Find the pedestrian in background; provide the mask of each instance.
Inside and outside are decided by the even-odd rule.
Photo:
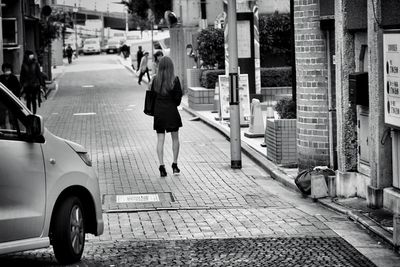
[[[164,55],[162,51],[158,51],[153,55],[153,59],[152,76],[155,76],[158,70],[158,65],[160,60]]]
[[[13,74],[13,70],[12,65],[8,63],[4,63],[3,65],[2,63],[2,70],[3,74],[1,75],[0,76],[0,82],[8,88],[16,97],[20,98],[21,85],[20,84],[17,77]]]
[[[20,78],[20,82],[22,86],[22,92],[25,96],[27,104],[27,108],[36,114],[37,108],[37,104],[41,102],[40,96],[41,90],[40,88],[43,84],[41,71],[38,63],[33,52],[31,51],[25,51],[24,56],[23,62],[21,67]]]
[[[182,90],[179,78],[175,76],[173,63],[170,57],[165,56],[160,59],[158,67],[158,71],[156,75],[153,79],[151,90],[156,92],[153,129],[157,131],[157,153],[160,165],[159,168],[161,178],[167,175],[164,162],[164,152],[165,132],[171,132],[173,157],[172,169],[174,174],[181,172],[177,164],[180,146],[179,139],[179,128],[182,127],[182,123],[180,115],[177,108],[180,105],[182,96]]]
[[[73,50],[70,44],[69,43],[66,49],[66,52],[68,60],[68,63],[71,64],[72,62]]]
[[[143,57],[143,53],[142,46],[138,46],[138,50],[136,55],[137,63],[137,70],[139,70],[141,61]]]
[[[142,79],[142,77],[147,73],[148,80],[150,83],[150,76],[148,66],[148,60],[149,52],[145,52],[140,64],[139,71],[140,72],[139,75],[138,83],[140,86]]]

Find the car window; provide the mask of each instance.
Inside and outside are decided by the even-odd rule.
[[[2,102],[0,100],[0,139],[18,139],[25,135],[27,131],[25,126],[12,110]]]
[[[157,49],[162,50],[162,48],[159,42],[158,41],[154,41],[156,42],[153,42],[154,46],[154,49]]]

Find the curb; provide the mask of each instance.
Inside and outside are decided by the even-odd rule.
[[[241,141],[241,147],[245,155],[249,157],[253,161],[260,167],[271,175],[272,178],[276,180],[295,191],[300,192],[300,191],[295,184],[293,180],[289,178],[274,164],[267,159],[266,156],[261,154],[243,141]],[[225,136],[229,141],[230,135],[229,131],[225,129],[217,123],[213,123],[203,116],[190,108],[184,104],[182,104],[182,108],[193,116],[197,117],[203,122],[209,126],[216,130]]]
[[[382,239],[393,248],[396,247],[393,241],[393,234],[381,226],[381,225],[370,218],[358,212],[355,212],[347,208],[335,203],[330,199],[319,199],[318,202],[327,207],[335,211],[345,215],[352,220],[360,224],[369,231],[376,236]]]
[[[352,220],[360,224],[369,231],[383,240],[393,248],[395,247],[392,237],[392,234],[384,228],[382,226],[366,216],[362,214],[355,214],[352,210],[335,203],[329,198],[322,199],[313,199],[322,205],[331,209],[339,213],[347,215]],[[271,175],[272,178],[295,191],[301,193],[292,179],[291,179],[286,175],[274,164],[266,158],[266,156],[261,154],[243,141],[241,141],[241,147],[245,155],[249,157],[256,164]],[[230,136],[229,132],[216,122],[214,123],[194,110],[190,108],[185,104],[182,104],[182,108],[191,115],[197,117],[206,124],[222,134],[229,140]]]
[[[134,74],[136,74],[135,70],[130,66],[127,65],[123,63],[122,59],[120,58],[122,57],[118,57],[118,59],[119,63],[123,66],[128,70]]]

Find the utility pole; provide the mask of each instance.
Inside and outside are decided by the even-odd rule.
[[[77,37],[77,16],[78,8],[75,3],[73,8],[74,18],[74,27],[75,37],[75,41],[76,57],[80,56],[79,55],[79,51]]]
[[[240,120],[240,103],[238,85],[238,59],[237,36],[237,27],[236,0],[228,0],[228,42],[229,64],[230,95],[230,134],[231,156],[231,169],[242,169],[241,152],[241,143]]]
[[[128,35],[129,28],[128,21],[128,9],[129,8],[125,7],[125,12],[126,10],[125,17],[125,42],[126,42]]]

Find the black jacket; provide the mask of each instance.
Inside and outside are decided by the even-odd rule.
[[[43,85],[43,81],[41,72],[39,64],[35,61],[27,63],[23,63],[21,67],[20,78],[20,82],[22,87],[25,88],[37,88],[41,86],[39,85]]]
[[[182,90],[180,82],[177,76],[174,81],[174,85],[172,90],[165,96],[156,93],[156,97],[154,111],[154,119],[153,130],[163,130],[174,129],[182,127],[182,123],[180,115],[177,108],[180,105],[182,97]],[[154,86],[154,80],[152,84]]]
[[[17,77],[13,74],[7,75],[3,74],[1,75],[0,76],[0,82],[13,92],[13,94],[19,98],[20,96],[21,87]]]

